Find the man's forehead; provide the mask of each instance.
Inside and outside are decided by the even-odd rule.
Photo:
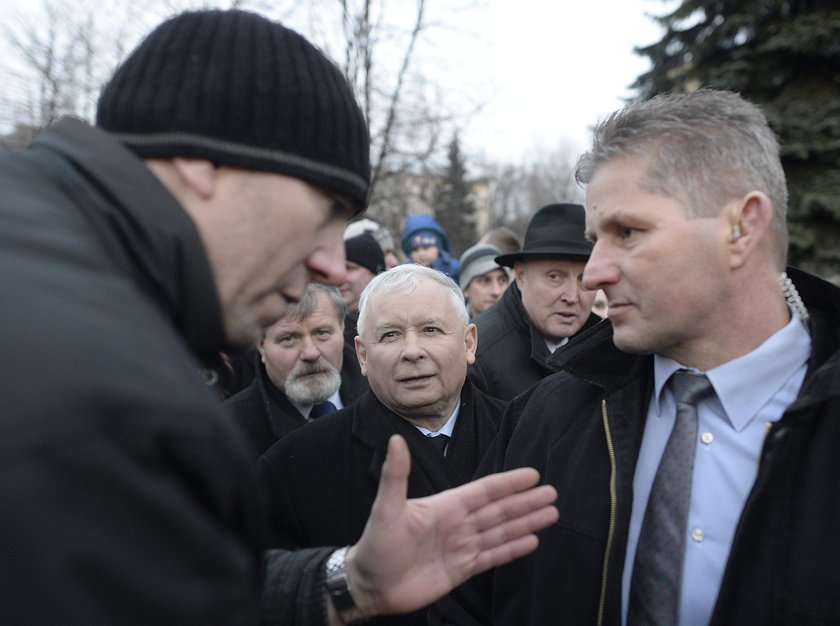
[[[314,316],[328,316],[337,317],[338,310],[336,304],[328,294],[324,292],[319,292],[318,297],[310,313],[304,319],[313,317]]]
[[[399,327],[419,325],[434,321],[441,322],[445,319],[455,315],[445,287],[434,281],[421,281],[417,288],[410,291],[399,289],[393,291],[375,292],[371,295],[367,305],[369,318],[376,327]],[[428,286],[438,287],[429,292]]]
[[[305,318],[297,314],[292,315],[288,315],[266,329],[266,336],[292,333],[301,331],[305,329]]]
[[[547,255],[531,259],[521,261],[522,265],[526,268],[541,272],[556,270],[566,270],[585,265],[587,260],[585,257],[576,257]]]
[[[430,315],[417,312],[404,311],[400,312],[395,312],[390,315],[383,315],[374,320],[376,329],[399,329],[409,327],[421,327],[429,325],[441,325],[447,323],[451,317],[447,311],[447,315]]]

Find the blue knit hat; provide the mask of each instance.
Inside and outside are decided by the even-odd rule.
[[[435,246],[442,249],[442,241],[440,236],[436,233],[430,230],[420,230],[413,234],[410,240],[410,249],[413,250],[421,246]]]

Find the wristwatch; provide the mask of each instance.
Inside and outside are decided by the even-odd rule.
[[[339,619],[345,624],[349,625],[363,623],[369,619],[356,605],[351,593],[351,589],[345,565],[345,560],[349,545],[332,553],[326,562],[326,586],[328,594],[338,614]]]

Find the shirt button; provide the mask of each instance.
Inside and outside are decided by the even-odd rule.
[[[701,440],[704,444],[708,445],[712,443],[714,439],[714,435],[712,433],[708,432],[704,432],[701,436]]]
[[[695,528],[691,530],[691,535],[692,539],[696,542],[702,542],[705,538],[705,534],[703,530],[699,528]]]

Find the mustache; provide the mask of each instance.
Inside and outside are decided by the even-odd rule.
[[[336,370],[328,363],[317,363],[299,362],[290,373],[290,378],[299,378],[305,376],[317,374],[327,374]]]

